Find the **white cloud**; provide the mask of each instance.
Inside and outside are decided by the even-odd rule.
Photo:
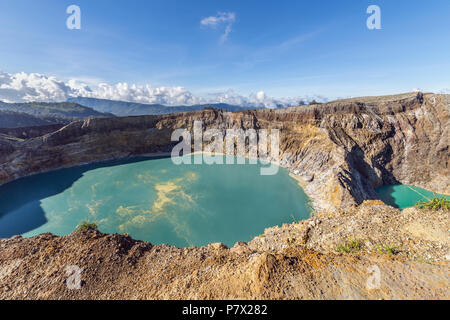
[[[228,37],[232,30],[232,26],[235,21],[236,17],[236,14],[232,12],[218,12],[217,16],[212,16],[202,19],[201,22],[202,25],[211,27],[215,28],[219,26],[220,25],[224,24],[226,25],[225,30],[220,39],[220,42],[223,43],[228,39]]]
[[[229,12],[219,12],[216,16],[212,16],[202,19],[201,22],[202,25],[209,25],[216,26],[221,23],[232,23],[235,21],[235,17],[236,17],[235,13]]]
[[[209,103],[215,102],[218,103],[225,103],[247,107],[259,107],[272,108],[292,106],[297,106],[301,100],[307,103],[313,100],[324,102],[328,101],[326,98],[318,95],[310,96],[297,97],[283,98],[276,98],[268,96],[266,94],[263,90],[256,93],[251,94],[248,96],[244,96],[236,93],[231,89],[222,93],[210,94],[211,98],[209,99]]]
[[[327,101],[321,96],[286,98],[276,98],[268,96],[262,91],[246,96],[238,94],[232,90],[206,95],[206,97],[196,96],[183,87],[153,87],[149,85],[140,85],[124,83],[120,83],[113,85],[102,83],[95,85],[94,81],[87,83],[81,79],[71,79],[66,82],[40,74],[33,73],[29,74],[25,73],[9,74],[0,71],[0,100],[6,102],[31,102],[35,101],[46,102],[58,102],[65,101],[71,97],[86,97],[151,104],[161,104],[171,106],[216,103],[224,103],[241,106],[274,108],[284,106],[297,105],[300,100],[309,101],[313,99],[320,101]]]
[[[149,103],[173,105],[188,104],[195,104],[201,102],[201,98],[195,97],[183,87],[164,87],[154,88],[148,85],[140,86],[134,84],[120,83],[115,85],[111,85],[104,83],[100,83],[96,86],[88,85],[83,81],[74,79],[66,82],[40,74],[33,73],[29,74],[23,73],[11,74],[5,73],[0,71],[0,100],[7,102],[55,101],[65,101],[70,97],[75,97],[79,96],[115,100],[129,101],[143,103]]]
[[[42,75],[33,73],[29,74],[24,73],[10,74],[0,72],[0,98],[7,102],[10,101],[35,101],[58,100],[65,100],[70,89],[64,82],[60,81],[53,77],[46,77]]]

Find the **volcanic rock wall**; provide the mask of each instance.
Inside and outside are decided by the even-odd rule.
[[[211,110],[156,116],[147,116],[116,118],[100,118],[74,122],[55,132],[23,141],[0,137],[0,184],[31,174],[88,163],[153,153],[169,153],[172,149],[171,135],[174,129],[185,128],[192,130],[194,121],[201,120],[205,129],[214,128],[224,131],[228,129],[280,129],[280,164],[297,176],[306,193],[310,196],[316,209],[330,210],[359,204],[368,199],[376,199],[375,188],[384,184],[404,183],[418,186],[442,193],[450,194],[449,173],[449,127],[450,96],[442,95],[414,93],[394,96],[348,99],[325,104],[276,110],[259,110],[230,113],[219,110]]]

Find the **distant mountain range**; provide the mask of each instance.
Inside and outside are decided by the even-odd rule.
[[[24,113],[19,112],[15,112],[7,110],[0,110],[0,128],[11,128],[24,127],[39,126],[60,123],[60,120],[56,118],[46,117],[38,117]]]
[[[251,109],[249,108],[220,103],[188,106],[166,106],[158,104],[144,104],[120,101],[78,97],[79,98],[70,98],[67,102],[55,103],[38,102],[22,103],[10,103],[0,102],[0,128],[12,128],[38,126],[53,124],[67,124],[73,121],[90,117],[138,116],[141,115],[157,115],[202,110],[208,107],[226,110],[230,112],[234,112]]]
[[[76,120],[91,117],[113,117],[114,115],[110,113],[105,113],[99,112],[91,108],[74,103],[69,102],[57,103],[42,103],[38,102],[28,103],[6,103],[0,101],[0,128],[11,128],[57,124],[66,124]]]
[[[80,97],[75,98],[69,98],[68,101],[92,108],[98,111],[111,113],[117,116],[127,116],[150,115],[155,115],[175,113],[199,110],[202,110],[209,107],[226,110],[230,112],[234,112],[251,109],[258,109],[256,108],[249,108],[226,104],[221,103],[213,104],[208,104],[188,106],[166,106],[158,104],[145,104],[130,102]]]
[[[97,111],[89,107],[84,106],[76,103],[71,102],[51,103],[40,102],[22,103],[10,103],[0,102],[0,110],[8,110],[17,112],[21,112],[36,116],[52,116],[70,118],[84,118],[92,116],[96,117],[109,116],[113,116],[113,115]]]

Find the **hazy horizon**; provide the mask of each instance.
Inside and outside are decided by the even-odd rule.
[[[394,94],[419,90],[426,92],[450,93],[450,79],[446,76],[450,71],[447,54],[450,50],[449,21],[450,3],[440,0],[429,3],[412,3],[408,1],[350,1],[328,2],[307,1],[261,2],[248,0],[178,2],[171,0],[137,1],[66,1],[46,0],[31,2],[24,0],[10,1],[0,0],[0,46],[0,100],[5,102],[62,101],[78,96],[149,104],[184,105],[223,103],[234,105],[271,107],[293,105],[302,100],[328,101],[343,98]],[[367,12],[370,5],[377,5],[380,9],[380,29],[369,30],[366,22],[372,15]],[[71,4],[80,8],[80,29],[70,29],[66,24],[72,13],[66,13]]]

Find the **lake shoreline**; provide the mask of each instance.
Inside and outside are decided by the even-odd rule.
[[[19,234],[28,238],[48,232],[59,235],[68,235],[83,221],[96,222],[102,231],[108,233],[128,233],[135,239],[157,243],[166,243],[180,247],[220,242],[231,245],[238,241],[248,241],[255,235],[262,233],[265,228],[304,219],[310,218],[310,200],[301,188],[293,183],[286,169],[280,167],[280,174],[267,176],[261,175],[259,170],[265,165],[224,165],[216,164],[186,165],[174,163],[170,157],[163,157],[159,153],[132,159],[63,169],[27,178],[0,188],[0,210],[7,219],[0,218],[0,237],[8,237]],[[235,164],[239,158],[232,156]],[[183,157],[190,160],[191,154]],[[20,197],[25,192],[28,197]]]

